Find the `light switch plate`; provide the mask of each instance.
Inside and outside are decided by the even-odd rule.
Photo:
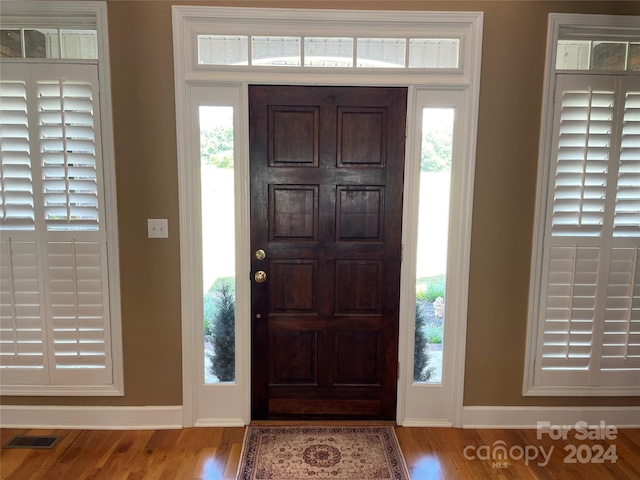
[[[148,238],[168,238],[168,219],[148,219]]]

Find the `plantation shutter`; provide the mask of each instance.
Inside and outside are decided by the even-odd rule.
[[[636,86],[636,91],[630,91],[626,92],[624,107],[622,134],[620,153],[620,162],[617,186],[613,237],[640,237],[640,91]]]
[[[2,368],[2,380],[12,383],[17,382],[31,384],[48,383],[46,370],[45,319],[41,305],[42,300],[37,257],[37,246],[35,242],[15,241],[3,236],[3,240],[0,244],[0,357]]]
[[[638,245],[631,248],[614,248],[611,253],[611,257],[603,334],[602,351],[600,364],[601,372],[601,383],[607,385],[631,384],[640,385],[640,271],[638,259]]]
[[[3,384],[47,383],[52,384],[103,385],[112,383],[106,238],[103,222],[101,183],[101,157],[97,69],[95,65],[12,65],[3,65],[2,96],[12,108],[6,116],[3,110],[0,138],[2,148],[3,218],[0,227],[2,241],[0,246],[2,287],[1,292],[0,366]],[[8,195],[18,188],[20,196]],[[17,186],[12,190],[8,188],[11,180]]]
[[[542,386],[637,386],[640,382],[640,293],[637,255],[640,230],[640,79],[631,77],[575,75],[558,75],[554,121],[554,143],[550,173],[545,235],[538,343],[534,384]]]
[[[27,117],[27,103],[26,84],[24,80],[18,79],[12,81],[8,79],[0,85],[0,141],[1,161],[0,180],[1,192],[0,196],[1,208],[1,214],[0,225],[4,228],[32,230],[35,228],[35,220],[30,152],[30,141]]]
[[[98,230],[98,202],[95,137],[93,108],[96,95],[92,83],[78,82],[67,82],[60,80],[56,82],[37,82],[37,100],[39,116],[40,137],[45,218],[48,230]]]

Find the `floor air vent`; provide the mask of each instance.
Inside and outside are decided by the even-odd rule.
[[[28,436],[18,435],[11,438],[2,448],[20,448],[43,449],[49,449],[53,447],[61,437],[57,436]]]

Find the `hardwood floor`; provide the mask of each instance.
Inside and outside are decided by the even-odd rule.
[[[0,478],[8,480],[91,479],[95,480],[208,479],[234,479],[241,454],[244,428],[197,428],[199,429],[131,431],[39,430],[1,429],[2,446],[14,435],[61,435],[61,440],[50,450],[20,449],[2,449],[0,459]],[[640,480],[640,429],[620,430],[614,440],[575,440],[571,433],[567,440],[536,439],[536,430],[471,430],[440,428],[413,428],[397,427],[396,432],[413,480],[446,479],[518,479]],[[495,442],[503,442],[516,458],[522,450],[533,457],[534,449],[539,457],[526,463],[525,459],[487,460],[481,459],[495,451],[500,444]],[[606,460],[602,463],[582,463],[578,461],[599,456],[600,448],[595,445],[601,445],[604,455],[611,446],[617,456],[615,463]],[[564,451],[567,444],[576,446],[576,463],[564,463],[564,459],[572,453],[573,446]],[[550,460],[545,465],[541,447]]]

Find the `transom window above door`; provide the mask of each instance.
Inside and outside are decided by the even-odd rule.
[[[343,68],[458,68],[460,38],[415,38],[409,37],[385,38],[333,37],[274,36],[221,35],[198,35],[198,64],[203,65],[278,66],[288,67]]]
[[[313,83],[327,84],[336,83],[335,74],[353,76],[345,83],[360,84],[377,84],[382,75],[395,76],[394,84],[406,83],[409,77],[417,85],[469,85],[479,64],[474,56],[477,49],[474,28],[469,28],[479,15],[473,12],[382,12],[358,10],[331,10],[259,8],[215,8],[215,17],[207,7],[194,7],[185,15],[174,9],[174,20],[183,27],[175,34],[187,52],[175,52],[176,66],[189,81],[201,81],[214,74],[218,80],[235,81],[240,77],[251,82],[266,83],[265,75],[271,75],[270,81],[289,83],[291,74],[298,73],[314,78]]]

